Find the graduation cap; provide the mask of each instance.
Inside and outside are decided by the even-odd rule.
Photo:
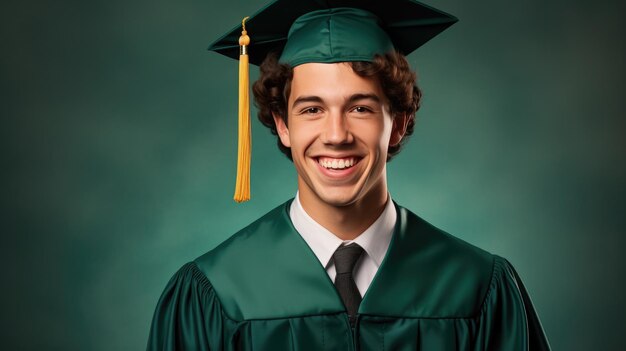
[[[270,52],[280,54],[279,62],[294,66],[307,63],[330,63],[354,61],[372,61],[375,54],[383,54],[395,50],[406,56],[457,21],[454,16],[413,0],[276,0],[249,17],[245,17],[241,24],[211,44],[209,49],[239,61],[239,144],[237,181],[234,200],[238,202],[249,200],[250,164],[250,153],[249,81],[248,64],[260,65]]]

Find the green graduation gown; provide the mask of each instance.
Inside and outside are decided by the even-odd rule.
[[[528,295],[514,269],[506,260],[475,247],[434,227],[407,210],[396,205],[398,217],[390,247],[360,306],[355,327],[351,328],[344,306],[324,268],[290,222],[288,201],[245,228],[214,249],[182,267],[169,282],[158,303],[152,324],[147,350],[433,350],[549,350],[549,346]]]

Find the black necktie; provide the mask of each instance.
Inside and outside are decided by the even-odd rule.
[[[333,259],[335,264],[336,270],[335,286],[339,293],[347,310],[351,326],[354,326],[358,309],[362,299],[353,277],[353,270],[357,262],[363,251],[361,247],[355,243],[345,246],[340,246],[333,255]]]

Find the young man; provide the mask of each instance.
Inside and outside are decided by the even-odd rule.
[[[255,58],[250,44],[250,63],[261,64],[261,76],[253,87],[261,121],[277,135],[280,149],[292,160],[299,176],[296,197],[266,214],[211,251],[184,266],[170,281],[158,304],[153,321],[148,350],[546,350],[550,349],[536,314],[519,277],[508,262],[441,231],[392,201],[387,191],[386,164],[412,132],[421,95],[405,55],[456,21],[453,17],[410,0],[397,0],[383,4],[365,1],[293,2],[278,0],[250,19],[248,29],[256,28],[260,52]],[[236,57],[236,34],[230,33],[212,47],[218,51]],[[287,22],[289,34],[285,41],[287,30],[272,22]],[[277,49],[280,57],[267,52]]]

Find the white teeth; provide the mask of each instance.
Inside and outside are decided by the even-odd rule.
[[[342,169],[351,167],[355,164],[355,160],[354,158],[344,159],[328,159],[324,158],[324,159],[321,158],[317,160],[321,166],[328,169]]]

